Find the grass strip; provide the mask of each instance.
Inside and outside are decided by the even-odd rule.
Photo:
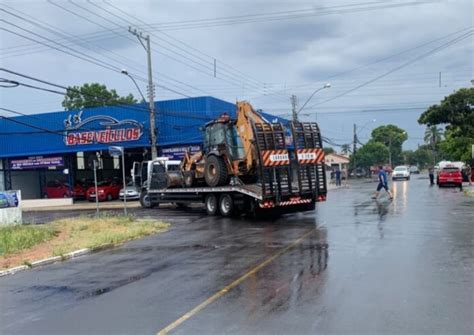
[[[84,248],[96,248],[106,245],[116,245],[124,242],[164,231],[170,226],[167,222],[138,220],[132,217],[118,216],[104,216],[102,217],[81,217],[70,219],[64,219],[55,221],[50,224],[40,225],[27,225],[0,227],[0,269],[28,263],[52,256],[62,256],[67,253]]]
[[[58,233],[53,227],[47,226],[25,225],[17,225],[13,226],[0,227],[0,256],[14,253],[31,248],[38,244],[46,242],[58,235]]]

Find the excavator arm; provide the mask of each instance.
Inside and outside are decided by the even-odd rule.
[[[247,101],[242,101],[237,103],[237,115],[236,126],[238,135],[240,136],[244,151],[245,152],[244,163],[247,171],[250,171],[253,167],[254,161],[257,161],[256,155],[254,133],[252,127],[253,124],[258,123],[268,123],[268,121],[264,119],[262,115],[253,109],[253,108]]]

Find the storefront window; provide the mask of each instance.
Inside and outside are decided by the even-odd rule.
[[[77,164],[77,169],[80,170],[84,170],[85,168],[85,163],[84,152],[77,152],[76,156]]]
[[[113,160],[113,167],[115,170],[119,170],[120,168],[120,157],[115,157],[114,155]]]

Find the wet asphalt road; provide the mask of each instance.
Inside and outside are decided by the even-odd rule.
[[[318,205],[317,212],[284,216],[280,220],[252,222],[241,219],[208,218],[199,210],[182,211],[173,209],[138,211],[141,215],[165,218],[174,224],[167,233],[128,243],[122,247],[54,265],[0,278],[0,334],[155,334],[172,323],[169,334],[474,334],[474,198],[466,197],[456,189],[429,188],[426,181],[415,178],[408,182],[394,183],[395,200],[391,203],[384,197],[377,202],[369,199],[375,184],[359,183],[349,188],[331,192],[328,202]],[[229,285],[221,294],[212,295]],[[189,311],[189,319],[180,318]]]

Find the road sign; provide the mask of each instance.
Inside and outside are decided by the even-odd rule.
[[[125,166],[125,162],[124,147],[120,146],[109,146],[109,154],[113,157],[122,157],[122,167],[123,187],[123,191],[124,199],[123,197],[124,211],[124,215],[127,216],[127,199],[126,191],[127,191],[126,187]]]
[[[125,147],[117,146],[109,146],[109,154],[113,157],[119,157],[123,154],[124,148]]]

